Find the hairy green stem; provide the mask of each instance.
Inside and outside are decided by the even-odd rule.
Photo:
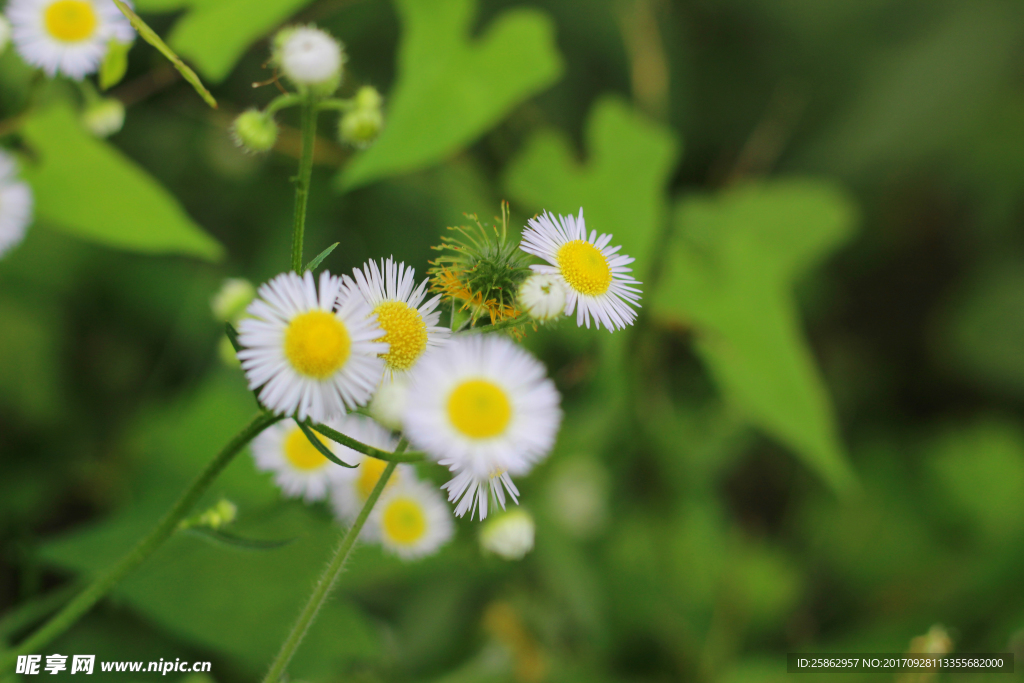
[[[278,683],[302,640],[334,586],[362,528],[398,463],[392,460],[385,468],[355,521],[342,539],[334,554],[331,558],[292,630],[287,637],[262,683]],[[396,449],[396,453],[403,452],[406,444],[404,438]]]
[[[310,421],[306,423],[309,427],[330,439],[338,443],[370,457],[390,462],[405,463],[422,462],[425,458],[425,454],[421,452],[405,452],[404,445],[401,450],[397,449],[393,453],[370,446],[337,431],[325,425]]]
[[[296,178],[296,188],[293,227],[292,250],[292,268],[294,272],[300,275],[304,272],[303,245],[307,206],[311,179],[316,128],[317,112],[316,104],[308,97],[301,105],[301,123],[302,145],[298,174]]]
[[[15,648],[0,656],[0,672],[9,670],[13,665],[17,655],[37,652],[68,629],[113,588],[121,579],[146,559],[174,533],[181,521],[215,479],[241,449],[266,428],[282,419],[282,417],[263,412],[258,415],[223,448],[198,476],[173,506],[160,520],[155,527],[134,546],[127,554],[101,574],[56,614]]]

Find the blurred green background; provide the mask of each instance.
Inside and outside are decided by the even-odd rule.
[[[564,324],[526,337],[563,393],[566,421],[552,456],[518,485],[538,524],[536,550],[516,564],[480,555],[477,523],[461,519],[454,543],[426,561],[406,565],[370,546],[359,549],[291,668],[292,680],[485,682],[782,681],[786,652],[902,652],[935,624],[944,625],[958,652],[1024,651],[1024,10],[1018,0],[137,0],[137,10],[197,69],[221,104],[211,111],[150,46],[136,42],[125,81],[111,91],[129,106],[125,128],[107,142],[90,138],[75,122],[78,93],[65,83],[39,84],[10,48],[0,59],[0,132],[5,146],[18,152],[37,197],[37,219],[23,244],[0,261],[0,634],[16,642],[53,594],[100,569],[131,546],[256,407],[239,371],[222,363],[209,299],[228,275],[260,282],[287,268],[298,113],[284,113],[278,149],[259,158],[235,150],[226,129],[236,113],[271,100],[266,37],[285,21],[314,21],[343,40],[350,56],[343,95],[369,83],[385,94],[387,128],[375,147],[357,153],[336,143],[335,121],[322,117],[306,241],[308,258],[338,240],[324,266],[337,273],[391,253],[424,273],[441,232],[473,212],[489,219],[508,198],[516,228],[537,211],[585,212],[588,227],[616,236],[644,282],[643,316],[634,328],[614,335]],[[217,683],[253,680],[264,673],[339,534],[327,509],[285,501],[245,453],[214,485],[207,502],[225,495],[240,506],[235,532],[251,538],[297,538],[283,549],[247,552],[179,534],[46,653],[93,653],[104,660],[209,659]],[[443,482],[440,468],[423,467],[422,475]]]

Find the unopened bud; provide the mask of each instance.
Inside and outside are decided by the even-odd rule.
[[[103,98],[93,102],[86,107],[81,116],[82,123],[87,130],[97,137],[104,138],[119,132],[123,126],[125,118],[125,108],[121,101],[115,98]]]
[[[232,126],[231,132],[236,143],[246,151],[256,153],[266,152],[274,146],[278,135],[278,127],[273,118],[255,109],[250,109],[238,116]]]
[[[320,96],[329,96],[341,84],[342,70],[346,58],[340,42],[325,32],[312,26],[282,28],[274,38],[272,60],[289,80],[301,88],[307,87],[316,89]]]
[[[380,424],[394,431],[400,431],[402,427],[402,418],[405,410],[407,394],[407,386],[404,380],[397,376],[391,380],[385,379],[373,397],[368,408],[370,416]]]
[[[566,291],[564,285],[558,276],[552,274],[532,273],[520,286],[518,297],[519,304],[527,315],[539,322],[547,322],[558,318],[563,315],[566,303]]]
[[[368,86],[363,86],[357,93],[354,99],[355,105],[353,109],[345,113],[341,119],[339,127],[339,136],[342,141],[357,147],[365,147],[371,144],[379,135],[384,123],[383,115],[381,110],[382,98],[375,88]]]
[[[503,513],[485,522],[480,533],[480,544],[484,550],[495,554],[507,560],[520,560],[533,549],[535,538],[535,523],[533,518],[524,508],[516,508]]]
[[[237,513],[237,506],[226,499],[221,499],[217,504],[196,516],[182,521],[179,525],[179,529],[187,529],[199,527],[205,527],[213,529],[218,529],[223,526],[230,524],[236,519]]]
[[[249,281],[243,278],[226,278],[218,291],[211,299],[210,303],[212,312],[217,320],[223,322],[233,322],[242,314],[255,297],[256,293],[255,289]]]

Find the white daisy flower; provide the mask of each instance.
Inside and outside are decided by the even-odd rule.
[[[33,196],[29,185],[17,179],[17,164],[12,156],[0,150],[0,257],[21,241],[32,218]]]
[[[338,519],[345,523],[351,523],[358,515],[388,463],[380,459],[366,456],[342,445],[335,451],[342,460],[357,467],[351,469],[342,468],[332,486],[331,503]],[[390,452],[397,447],[398,441],[389,430],[363,415],[350,414],[340,418],[335,427],[338,431],[367,445]],[[408,478],[415,478],[415,474],[410,465],[399,465],[387,483],[388,488]]]
[[[7,6],[7,14],[13,26],[13,41],[19,53],[27,63],[43,69],[48,76],[53,77],[60,73],[77,80],[96,71],[106,54],[111,39],[127,44],[133,41],[135,33],[128,21],[111,0],[10,0]]]
[[[518,494],[509,475],[524,475],[551,450],[561,421],[560,397],[541,363],[506,337],[497,334],[455,338],[451,343],[426,355],[411,373],[404,424],[407,437],[413,446],[448,468],[457,476],[446,484],[450,501],[461,500],[455,512],[459,517],[478,508],[481,520],[486,517],[489,498],[492,494],[503,507],[506,490],[515,501]]]
[[[576,309],[578,326],[590,326],[591,316],[599,329],[602,324],[610,331],[631,325],[637,316],[632,306],[639,306],[640,290],[633,286],[641,284],[628,275],[632,269],[627,267],[635,259],[617,253],[622,246],[608,247],[612,235],[602,234],[599,238],[594,230],[588,237],[581,208],[578,217],[566,216],[557,217],[547,212],[528,221],[528,226],[523,233],[522,250],[544,259],[551,266],[533,265],[533,270],[540,273],[557,274],[565,282],[567,298],[565,312],[568,316]]]
[[[330,461],[313,446],[298,425],[291,419],[274,424],[261,433],[252,442],[252,452],[258,469],[274,473],[275,482],[286,496],[294,498],[300,497],[309,502],[325,499],[333,482],[337,482],[348,470]],[[323,445],[340,458],[343,447],[311,430]],[[330,421],[329,426],[339,428],[338,421]]]
[[[533,273],[520,286],[518,296],[518,302],[525,312],[532,318],[540,322],[545,322],[558,318],[564,314],[567,299],[566,288],[560,276],[555,274]]]
[[[311,86],[327,83],[338,77],[345,60],[340,43],[326,32],[311,26],[303,27],[285,28],[279,38],[276,57],[283,74],[296,84]]]
[[[239,343],[243,348],[238,354],[252,390],[260,388],[259,397],[262,404],[276,413],[323,422],[367,402],[383,376],[383,362],[378,356],[388,351],[388,344],[374,340],[382,336],[374,316],[361,299],[352,296],[334,310],[342,279],[325,271],[320,275],[319,294],[309,271],[301,277],[292,272],[282,274],[259,287],[256,298],[247,308],[248,316],[238,323]]]
[[[374,261],[367,262],[362,268],[353,270],[354,279],[346,276],[339,303],[352,296],[361,297],[377,316],[378,323],[385,334],[380,340],[390,345],[388,352],[382,355],[389,377],[409,371],[428,348],[443,345],[450,335],[450,329],[438,326],[441,313],[437,309],[441,299],[438,295],[424,302],[428,280],[415,287],[415,270],[402,263],[396,264],[391,257],[380,262],[380,266]]]
[[[398,485],[386,488],[374,509],[364,529],[366,540],[379,540],[384,548],[405,560],[412,560],[433,554],[453,537],[454,525],[450,509],[433,485],[407,478]]]

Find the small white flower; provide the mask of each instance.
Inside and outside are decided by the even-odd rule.
[[[367,456],[343,446],[339,446],[336,452],[341,460],[358,467],[352,468],[342,468],[332,486],[331,503],[338,519],[346,523],[352,522],[359,513],[387,465],[386,461]],[[390,452],[397,448],[397,440],[390,431],[369,418],[356,414],[349,414],[340,418],[335,428],[340,432],[366,445]],[[415,473],[409,465],[400,465],[386,484],[388,488],[408,478],[415,478]]]
[[[533,549],[535,540],[535,523],[533,517],[525,510],[520,508],[503,513],[485,523],[480,534],[480,544],[483,549],[509,560],[520,560]]]
[[[367,402],[383,376],[383,362],[378,355],[387,352],[388,344],[374,341],[382,336],[375,317],[358,297],[350,297],[344,305],[334,310],[342,279],[323,271],[320,276],[319,294],[311,272],[300,277],[294,273],[281,274],[259,288],[257,297],[247,308],[248,316],[239,322],[240,359],[251,389],[259,389],[259,400],[274,413],[325,422]]]
[[[365,535],[368,540],[379,540],[384,548],[405,560],[417,559],[434,553],[451,538],[454,532],[454,525],[450,510],[440,493],[431,485],[407,477],[399,484],[385,488],[365,527]]]
[[[407,380],[400,376],[395,376],[392,380],[385,379],[374,395],[368,407],[369,415],[382,425],[394,431],[402,431],[402,418],[405,412],[408,390]]]
[[[129,22],[111,0],[10,0],[7,6],[7,14],[13,27],[13,41],[19,53],[27,63],[43,69],[48,76],[53,77],[60,73],[77,80],[96,71],[105,56],[111,39],[126,43],[132,42],[135,34]]]
[[[520,286],[518,298],[519,303],[527,315],[540,322],[546,322],[562,316],[565,309],[567,296],[565,286],[559,276],[553,274],[533,273]]]
[[[497,334],[457,338],[448,345],[427,354],[411,373],[404,427],[411,444],[451,470],[457,476],[446,485],[450,501],[461,500],[456,510],[459,517],[478,508],[481,520],[486,517],[490,493],[504,507],[504,490],[515,499],[518,494],[509,475],[524,475],[552,449],[561,420],[560,397],[541,363],[506,337]]]
[[[639,306],[640,290],[633,286],[641,284],[630,276],[631,268],[626,267],[635,259],[617,253],[622,246],[608,247],[612,235],[591,232],[588,238],[581,207],[578,217],[566,216],[557,217],[547,212],[528,221],[528,228],[523,232],[522,250],[546,260],[551,266],[534,265],[532,270],[541,273],[558,275],[566,285],[566,316],[576,310],[578,326],[590,326],[591,316],[599,329],[602,325],[610,331],[631,325],[637,316],[633,306]]]
[[[284,75],[297,85],[313,86],[328,83],[339,76],[344,61],[344,57],[340,43],[326,32],[313,27],[286,28],[279,46],[278,61]]]
[[[377,317],[378,323],[385,334],[380,340],[389,344],[389,351],[382,355],[388,375],[392,376],[409,371],[428,348],[442,345],[450,335],[450,329],[438,326],[440,312],[436,310],[440,302],[441,294],[424,302],[428,280],[424,280],[419,286],[415,287],[415,270],[389,258],[381,261],[380,266],[374,261],[367,262],[362,268],[353,270],[353,278],[345,277],[339,300],[341,306],[348,297],[361,297]]]
[[[281,489],[285,496],[294,498],[301,497],[308,502],[324,499],[331,488],[331,484],[340,480],[347,469],[331,462],[314,447],[294,420],[289,419],[273,425],[262,432],[252,441],[252,450],[257,469],[273,472],[275,482]],[[312,432],[327,449],[340,458],[342,447],[316,432]],[[327,424],[335,429],[339,426],[338,421],[331,421]]]
[[[10,23],[4,15],[0,13],[0,55],[2,55],[10,41],[12,28]]]
[[[82,122],[85,128],[97,137],[104,138],[119,132],[123,126],[125,118],[125,109],[121,101],[115,98],[104,98],[88,106],[82,114]]]
[[[0,257],[19,243],[23,238],[26,230],[32,219],[33,197],[29,186],[17,178],[17,164],[12,156],[0,149]]]

